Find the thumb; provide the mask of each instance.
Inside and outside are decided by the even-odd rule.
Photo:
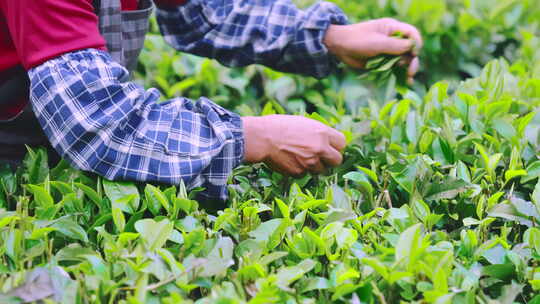
[[[399,55],[404,54],[412,50],[413,46],[413,40],[409,39],[405,39],[385,36],[385,37],[381,39],[380,44],[380,52],[384,54],[395,55]]]

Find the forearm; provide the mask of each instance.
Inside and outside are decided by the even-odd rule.
[[[347,22],[345,15],[335,5],[325,2],[321,2],[304,11],[299,9],[289,0],[261,1],[242,1],[192,0],[183,5],[157,9],[157,15],[161,30],[166,40],[176,49],[201,56],[216,59],[226,66],[243,66],[254,63],[268,66],[277,70],[309,75],[317,77],[324,77],[334,68],[334,61],[323,42],[326,31],[331,24],[343,24]]]
[[[34,111],[53,147],[76,167],[102,175],[109,179],[120,179],[177,184],[183,181],[190,187],[202,186],[207,188],[207,196],[226,198],[226,182],[231,170],[241,162],[244,154],[244,141],[241,121],[239,117],[205,99],[201,99],[196,103],[183,97],[158,104],[159,94],[155,89],[145,90],[132,82],[120,82],[127,77],[127,70],[112,61],[107,53],[95,50],[83,50],[67,54],[47,62],[29,71],[31,82],[31,100]]]

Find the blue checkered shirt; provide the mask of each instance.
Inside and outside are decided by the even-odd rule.
[[[183,180],[189,188],[201,186],[206,188],[205,196],[223,199],[227,197],[226,182],[232,169],[241,163],[244,153],[244,139],[240,117],[204,98],[195,101],[184,98],[176,98],[159,104],[160,93],[155,89],[147,89],[128,81],[128,71],[121,65],[113,61],[108,53],[90,48],[65,54],[30,70],[31,88],[31,100],[34,111],[53,147],[77,168],[97,173],[111,180],[129,180],[175,184]],[[198,55],[216,59],[226,66],[242,66],[255,63],[262,64],[278,70],[322,77],[331,72],[335,63],[321,41],[329,24],[345,24],[347,18],[335,5],[324,2],[302,11],[296,8],[290,0],[252,0],[248,1],[226,0],[193,0],[174,9],[158,9],[157,15],[161,30],[166,40],[176,49]]]

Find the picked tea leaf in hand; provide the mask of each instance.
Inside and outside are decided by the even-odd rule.
[[[407,56],[408,53],[403,55],[395,55],[383,54],[375,56],[367,61],[365,69],[360,78],[369,80],[375,83],[386,83],[393,74],[396,78],[396,82],[399,87],[407,87],[407,66],[400,63],[404,56]],[[399,32],[392,35],[394,37],[404,39],[409,39]],[[414,40],[409,53],[416,47]]]

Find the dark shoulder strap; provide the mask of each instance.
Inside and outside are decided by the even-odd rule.
[[[14,100],[21,97],[28,95],[30,83],[26,70],[22,66],[18,65],[4,72],[8,79],[4,82],[0,84],[0,106],[4,106],[10,104]]]
[[[93,0],[93,3],[95,14],[99,16],[99,13],[101,5],[101,0]]]

